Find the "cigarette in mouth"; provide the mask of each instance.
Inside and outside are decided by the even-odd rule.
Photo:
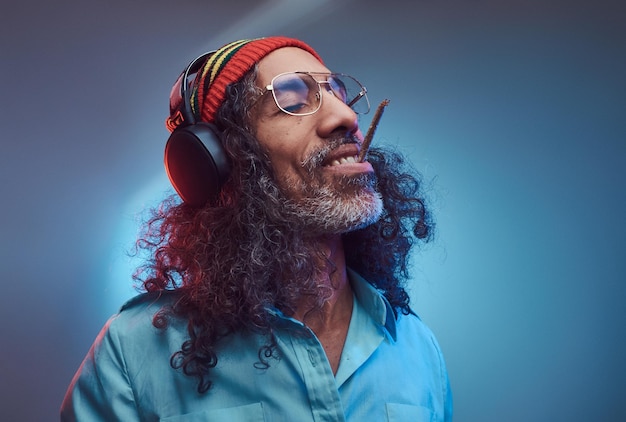
[[[388,105],[389,101],[388,99],[384,99],[379,105],[377,109],[370,125],[367,133],[362,144],[360,152],[357,158],[357,162],[363,162],[366,156],[378,124],[383,112],[385,107]]]

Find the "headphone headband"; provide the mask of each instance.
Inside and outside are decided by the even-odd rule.
[[[196,120],[191,105],[191,92],[190,87],[195,81],[195,76],[202,67],[208,58],[214,54],[217,50],[204,53],[192,60],[178,78],[175,83],[170,93],[170,116],[166,121],[166,127],[171,132],[182,125],[188,125],[195,124]],[[189,81],[190,75],[194,75],[193,79]]]

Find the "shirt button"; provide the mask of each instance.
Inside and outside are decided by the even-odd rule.
[[[315,355],[312,349],[307,349],[309,359],[312,365],[312,366],[316,366]]]

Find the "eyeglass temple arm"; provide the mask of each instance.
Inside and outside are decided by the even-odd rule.
[[[346,104],[350,107],[351,107],[360,99],[364,96],[366,95],[367,90],[364,86],[363,89],[359,92],[355,98],[350,101],[350,103]]]

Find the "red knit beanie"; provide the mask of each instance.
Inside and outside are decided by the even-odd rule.
[[[193,88],[190,100],[191,109],[197,121],[212,123],[218,110],[225,98],[227,85],[238,82],[244,75],[248,71],[265,56],[274,50],[285,47],[298,47],[310,53],[322,63],[322,59],[312,48],[302,41],[292,38],[279,36],[263,38],[240,40],[225,45],[209,56],[198,72],[193,84]],[[170,116],[167,123],[169,129],[171,124],[170,120],[174,116]]]

